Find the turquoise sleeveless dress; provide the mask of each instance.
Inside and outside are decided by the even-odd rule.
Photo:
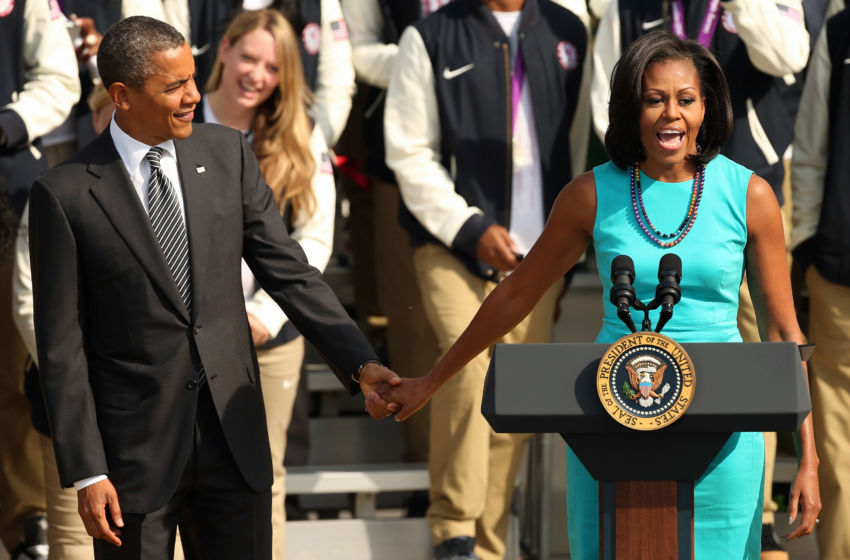
[[[638,298],[647,304],[654,296],[659,262],[663,254],[674,252],[682,259],[681,301],[674,306],[673,316],[661,332],[680,342],[741,342],[737,324],[738,293],[744,269],[744,248],[747,240],[746,209],[747,188],[752,172],[722,156],[717,156],[706,167],[703,195],[693,227],[684,239],[672,248],[661,248],[651,241],[639,226],[631,204],[629,173],[609,162],[593,169],[597,198],[597,209],[593,237],[603,292],[604,319],[596,342],[611,343],[629,332],[609,301],[611,262],[620,254],[631,256],[635,264],[635,290]],[[727,442],[694,486],[695,559],[759,559],[763,492],[764,445],[762,433],[735,433]],[[572,559],[599,559],[598,486],[572,451],[568,449],[567,470],[568,524]],[[694,182],[662,183],[641,173],[641,184],[646,212],[657,229],[663,232],[675,232],[687,210]],[[634,322],[639,329],[643,313],[633,311]],[[650,314],[654,326],[659,318],[656,310]]]

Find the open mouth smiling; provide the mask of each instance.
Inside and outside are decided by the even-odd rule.
[[[683,143],[685,135],[684,131],[675,129],[665,128],[656,133],[656,137],[659,143],[663,148],[671,150],[679,149]]]
[[[258,91],[259,88],[250,83],[244,82],[240,82],[240,87],[245,91],[249,93],[253,93]]]

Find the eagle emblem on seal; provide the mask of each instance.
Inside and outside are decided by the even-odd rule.
[[[635,392],[630,398],[645,408],[652,405],[653,401],[658,404],[670,388],[669,382],[659,390],[664,378],[664,372],[667,366],[664,362],[650,355],[641,355],[624,364],[629,376],[629,382]]]

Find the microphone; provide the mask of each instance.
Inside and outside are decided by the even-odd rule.
[[[681,279],[682,271],[682,265],[680,257],[673,253],[669,253],[662,256],[659,265],[659,270],[658,275],[659,283],[656,289],[655,301],[660,303],[661,310],[659,320],[656,326],[655,332],[660,332],[662,328],[672,316],[673,312],[673,306],[680,301],[681,295],[681,289],[679,283]]]
[[[634,264],[631,258],[625,255],[620,255],[614,258],[611,267],[611,278],[613,285],[610,291],[610,301],[617,306],[617,315],[633,333],[637,331],[631,317],[629,309],[635,302],[635,292],[632,284],[635,277],[634,268]]]

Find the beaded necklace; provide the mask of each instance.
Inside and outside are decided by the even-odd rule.
[[[645,209],[640,182],[640,171],[637,163],[629,167],[630,179],[631,200],[634,214],[640,227],[652,242],[663,248],[673,247],[683,240],[692,228],[697,216],[698,209],[704,187],[704,165],[698,165],[695,173],[691,197],[686,215],[677,229],[671,233],[662,233],[651,222]]]

